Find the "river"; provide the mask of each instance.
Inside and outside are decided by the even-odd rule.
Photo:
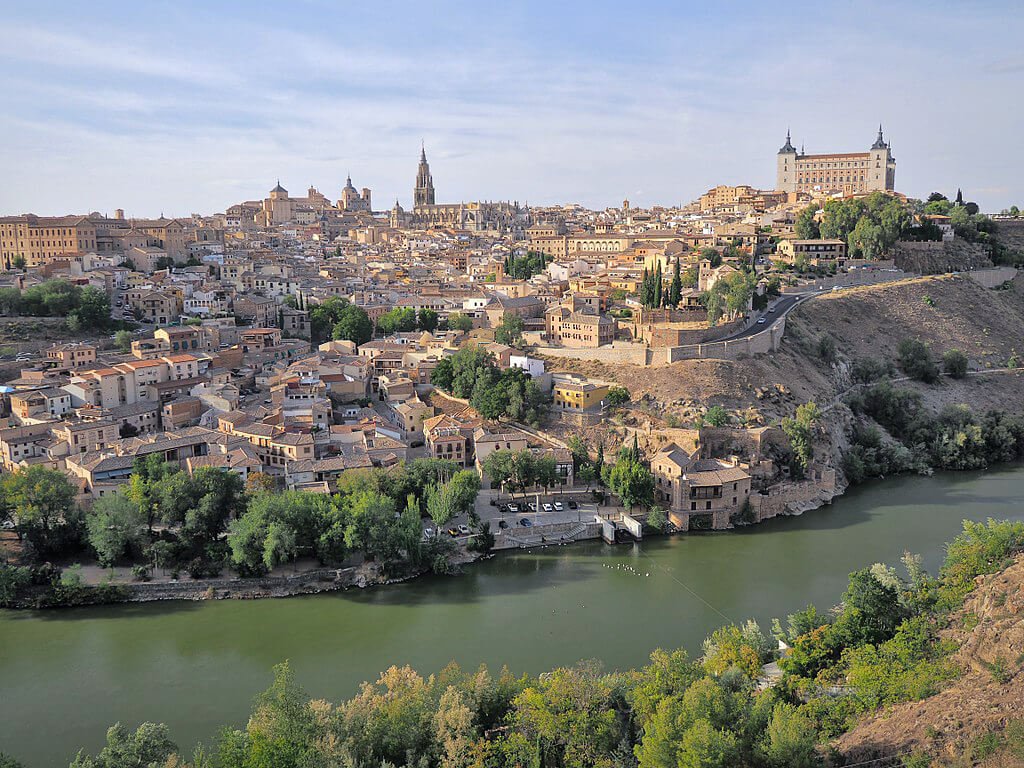
[[[354,695],[358,685],[393,664],[409,664],[426,675],[453,660],[467,668],[508,665],[513,672],[536,673],[585,658],[599,658],[609,669],[642,665],[653,648],[685,647],[696,653],[705,634],[724,623],[756,617],[767,631],[771,620],[812,602],[825,609],[837,600],[851,571],[878,561],[896,564],[905,548],[922,554],[931,571],[941,563],[943,544],[958,532],[962,519],[1024,518],[1024,466],[990,472],[900,478],[859,487],[822,510],[725,533],[662,538],[613,547],[595,543],[506,554],[469,567],[461,577],[427,578],[379,589],[275,600],[153,603],[42,612],[0,612],[0,749],[34,768],[67,765],[79,747],[98,749],[108,726],[118,720],[133,727],[145,720],[167,722],[178,745],[189,748],[198,740],[209,742],[221,724],[244,724],[254,696],[269,684],[272,665],[287,658],[310,695],[337,700]]]

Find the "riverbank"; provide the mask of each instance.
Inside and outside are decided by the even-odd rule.
[[[0,611],[0,680],[0,748],[29,766],[63,766],[80,747],[93,752],[103,746],[105,728],[118,721],[133,729],[144,721],[166,722],[180,745],[212,744],[219,724],[244,727],[253,697],[268,686],[272,666],[288,658],[297,679],[315,699],[345,700],[394,664],[435,673],[454,661],[467,671],[485,664],[495,673],[506,665],[513,676],[535,675],[585,659],[598,659],[608,671],[642,667],[653,649],[682,647],[699,656],[703,639],[718,626],[754,618],[764,627],[811,602],[826,612],[846,587],[849,573],[875,561],[898,565],[905,549],[922,554],[924,567],[934,573],[944,559],[944,544],[960,531],[962,519],[1024,519],[1024,465],[989,471],[898,477],[851,487],[841,499],[810,514],[777,519],[723,533],[650,538],[636,544],[611,547],[595,541],[545,549],[513,550],[471,565],[460,578],[425,576],[379,589],[357,589],[281,600],[177,600],[50,611]]]

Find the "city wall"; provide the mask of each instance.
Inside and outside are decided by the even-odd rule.
[[[777,351],[785,332],[786,318],[782,317],[770,327],[760,332],[742,338],[711,343],[687,345],[654,350],[657,362],[670,363],[682,360],[707,358],[722,359],[737,359],[764,353]]]

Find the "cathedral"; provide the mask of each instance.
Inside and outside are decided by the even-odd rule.
[[[489,232],[523,237],[529,224],[529,208],[519,206],[518,202],[474,202],[454,204],[437,204],[432,176],[425,152],[422,147],[417,171],[413,197],[414,203],[412,211],[406,213],[397,200],[391,211],[390,222],[392,227],[401,228],[424,229],[435,227],[462,229],[474,232]]]

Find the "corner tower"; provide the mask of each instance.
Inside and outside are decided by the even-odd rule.
[[[790,131],[787,129],[786,142],[777,154],[777,174],[776,191],[795,192],[797,188],[797,162],[797,151],[791,143]]]

